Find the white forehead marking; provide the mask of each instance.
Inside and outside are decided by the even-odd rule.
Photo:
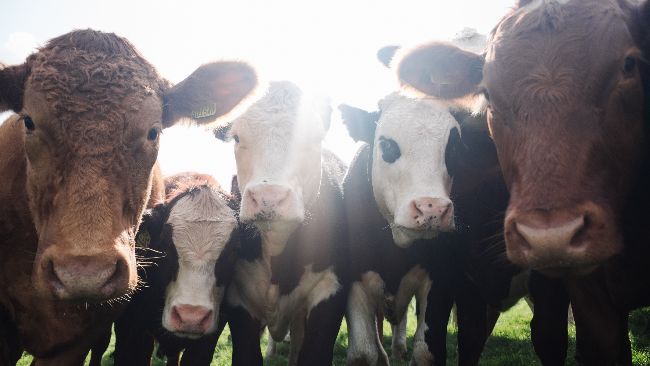
[[[257,101],[244,113],[233,122],[233,128],[236,132],[241,129],[247,129],[252,134],[257,134],[261,129],[267,136],[274,131],[286,135],[288,131],[300,132],[303,136],[308,132],[318,135],[324,134],[324,120],[328,115],[328,102],[319,98],[311,97],[303,92],[297,85],[288,81],[271,82],[265,95]],[[283,138],[283,136],[271,136],[267,138]],[[306,128],[299,127],[306,124]]]
[[[175,246],[181,259],[188,260],[200,259],[208,261],[215,261],[227,243],[237,223],[233,210],[227,206],[227,201],[217,190],[207,187],[201,187],[179,199],[173,207],[167,221],[173,228],[172,235]],[[188,255],[193,256],[188,259]]]
[[[412,98],[395,92],[382,99],[379,103],[381,114],[377,127],[376,140],[382,135],[386,133],[385,137],[395,139],[398,143],[402,142],[407,143],[408,141],[397,141],[399,137],[404,136],[410,139],[414,138],[421,140],[419,137],[425,136],[429,139],[439,140],[447,137],[450,129],[454,127],[459,127],[458,123],[450,112],[450,105],[442,101],[428,98]],[[403,147],[407,149],[408,149],[408,145]],[[399,145],[402,151],[403,146]]]
[[[452,39],[451,42],[458,47],[466,51],[477,53],[481,53],[485,48],[487,42],[487,38],[485,34],[478,33],[476,29],[466,27],[457,32]]]

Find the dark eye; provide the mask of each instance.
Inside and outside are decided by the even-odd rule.
[[[159,133],[158,129],[155,128],[151,128],[148,132],[147,138],[151,141],[155,141],[158,137]]]
[[[239,136],[237,135],[233,135],[233,138],[236,143],[239,143],[240,139],[239,141]]]
[[[626,57],[624,61],[623,68],[623,73],[627,76],[628,76],[633,73],[636,67],[636,59],[632,57]]]
[[[466,148],[462,142],[458,129],[455,127],[451,129],[448,140],[445,152],[445,162],[447,169],[448,173],[452,178],[456,175],[461,168],[464,161],[467,157],[465,153]]]
[[[490,97],[489,93],[486,88],[482,88],[479,92],[479,94],[483,95],[487,102],[489,103],[490,101]]]
[[[385,162],[390,163],[394,163],[401,155],[400,149],[397,143],[392,139],[381,136],[379,139],[379,145],[382,152],[382,157]]]
[[[30,132],[35,130],[35,125],[31,117],[26,115],[26,116],[23,117],[24,124],[28,131],[30,131]]]

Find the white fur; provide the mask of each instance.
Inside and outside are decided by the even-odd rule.
[[[568,3],[573,0],[534,0],[517,10],[522,14],[526,14],[551,4],[555,4],[564,5]]]
[[[316,198],[321,178],[321,144],[325,134],[325,122],[330,119],[329,108],[308,97],[295,85],[289,82],[284,81],[271,83],[266,95],[257,101],[241,116],[233,121],[230,133],[239,137],[239,143],[235,143],[235,153],[239,185],[243,194],[240,217],[244,221],[254,221],[246,197],[248,188],[260,184],[272,184],[287,187],[290,191],[291,210],[282,213],[274,218],[273,222],[260,224],[259,228],[262,232],[271,231],[274,237],[284,238],[275,243],[281,248],[289,234],[305,218],[305,211]]]
[[[371,271],[362,274],[361,281],[352,283],[347,303],[346,318],[348,325],[348,331],[349,343],[347,353],[347,360],[348,364],[361,360],[365,360],[368,365],[378,365],[384,363],[387,358],[384,349],[377,339],[376,314],[382,302],[384,289],[384,283],[378,273]]]
[[[289,326],[299,312],[304,311],[308,318],[310,312],[316,305],[337,293],[341,287],[337,277],[331,268],[320,272],[313,272],[312,265],[307,265],[297,287],[287,295],[279,296],[276,307],[273,311],[269,320],[269,331],[276,340],[281,340],[286,336]]]
[[[391,225],[394,241],[399,247],[406,247],[417,239],[436,237],[437,232],[433,230],[419,230],[407,229],[410,221],[410,205],[413,200],[423,197],[442,198],[449,199],[452,182],[445,164],[445,151],[451,129],[455,127],[460,130],[459,124],[450,113],[449,105],[433,99],[411,98],[394,92],[380,102],[381,116],[376,129],[372,173],[373,192],[381,213]],[[388,163],[383,160],[379,142],[381,136],[395,140],[401,151],[401,156],[393,163]]]
[[[210,330],[216,327],[217,315],[219,311],[219,305],[224,295],[224,287],[216,287],[216,279],[214,273],[216,263],[237,224],[233,211],[228,207],[225,199],[215,190],[203,187],[196,192],[187,195],[178,200],[171,210],[168,221],[172,228],[172,238],[179,257],[179,267],[176,279],[169,284],[166,291],[166,296],[162,322],[164,327],[171,331],[170,320],[172,306],[187,305],[201,306],[212,310],[214,315],[214,323]]]
[[[226,298],[230,305],[243,307],[251,316],[259,320],[263,323],[267,323],[268,315],[275,304],[268,301],[267,294],[271,286],[271,277],[270,266],[262,258],[251,262],[244,260],[240,260],[236,263],[235,270]]]
[[[433,355],[429,350],[425,340],[425,333],[428,328],[425,322],[427,303],[427,296],[431,288],[432,281],[421,268],[416,267],[407,274],[400,284],[400,292],[401,294],[403,284],[409,288],[404,291],[405,296],[411,288],[416,287],[415,295],[417,298],[419,307],[416,331],[414,338],[413,353],[411,364],[419,366],[433,365],[434,359]],[[398,299],[397,303],[401,304],[403,301]]]
[[[407,346],[406,342],[407,334],[406,332],[407,328],[407,313],[405,313],[399,324],[395,325],[391,324],[392,333],[391,346],[391,354],[392,358],[396,360],[401,360],[406,358],[407,352]]]

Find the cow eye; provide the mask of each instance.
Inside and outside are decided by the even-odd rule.
[[[449,176],[453,177],[457,174],[461,167],[463,161],[466,157],[464,153],[465,147],[461,139],[458,129],[455,127],[451,129],[445,151],[445,162]]]
[[[151,128],[148,132],[147,136],[148,140],[153,141],[155,141],[158,137],[159,133],[158,129],[154,128]]]
[[[636,59],[628,56],[624,59],[623,68],[623,72],[626,76],[630,76],[634,71],[636,67]]]
[[[239,136],[237,135],[233,135],[233,138],[236,143],[239,143],[240,139],[239,141]]]
[[[31,117],[27,115],[26,114],[23,118],[24,124],[28,132],[34,131],[35,129],[35,125]]]
[[[382,158],[385,162],[389,163],[393,163],[401,156],[401,152],[399,147],[397,143],[392,139],[381,136],[379,138],[379,142],[380,148],[382,152]]]

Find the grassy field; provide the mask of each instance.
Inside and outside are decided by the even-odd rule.
[[[539,365],[530,342],[530,333],[529,324],[532,314],[526,303],[522,301],[500,317],[493,334],[487,342],[480,364],[487,366],[498,366]],[[650,337],[648,337],[650,326],[650,310],[636,311],[631,317],[630,328],[630,333],[633,349],[633,360],[635,365],[650,365]],[[227,327],[219,340],[212,365],[230,365],[230,334]],[[347,345],[347,329],[344,321],[336,343],[334,365],[344,365]],[[448,327],[448,365],[456,365],[456,332],[454,325],[450,323]],[[288,344],[282,342],[278,347],[278,355],[264,361],[266,366],[287,365]],[[415,329],[416,321],[412,303],[408,320],[408,334],[409,354],[411,350],[412,336]],[[570,333],[569,358],[566,365],[575,365],[572,356],[575,351],[575,327],[570,326]],[[386,323],[385,328],[384,347],[390,356],[390,326]],[[103,365],[112,366],[113,339],[108,350],[104,356]],[[17,365],[28,366],[32,358],[26,354]],[[164,366],[164,361],[156,358],[153,364],[157,366]],[[409,362],[391,362],[396,366],[406,366]],[[261,350],[265,350],[267,341],[265,335]]]

